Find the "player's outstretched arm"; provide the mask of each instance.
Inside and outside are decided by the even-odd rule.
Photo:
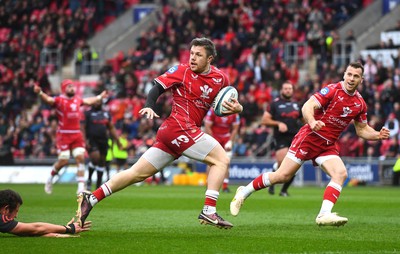
[[[66,226],[42,222],[25,223],[19,222],[15,228],[9,232],[19,236],[35,236],[56,237],[64,237],[77,236],[79,233],[90,230],[91,226],[91,222],[87,221],[83,227],[80,227],[78,222],[74,222],[74,218],[65,225]]]
[[[103,91],[102,93],[96,96],[85,98],[83,100],[83,104],[88,105],[92,105],[98,102],[102,101],[102,99],[107,98],[108,94],[107,95],[107,91]]]
[[[46,103],[50,105],[53,105],[55,101],[53,97],[50,96],[43,92],[41,88],[39,86],[35,85],[33,88],[33,90],[41,99],[42,100]]]

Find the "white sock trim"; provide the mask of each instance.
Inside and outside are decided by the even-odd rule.
[[[269,174],[272,172],[266,172],[268,173],[263,173],[262,177],[263,183],[266,187],[269,187],[271,185],[269,177]]]
[[[107,184],[108,183],[103,183],[105,184],[101,185],[101,187],[105,195],[106,196],[110,196],[112,194],[112,190],[111,189]]]
[[[206,191],[205,195],[216,200],[217,200],[219,196],[219,192],[214,190],[206,190]]]
[[[328,186],[330,186],[339,191],[340,193],[342,189],[342,186],[341,185],[336,183],[332,181],[331,180],[328,184]]]

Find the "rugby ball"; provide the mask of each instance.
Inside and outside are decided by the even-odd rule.
[[[237,90],[233,87],[231,86],[227,86],[220,90],[216,97],[214,99],[212,106],[216,115],[219,116],[224,116],[224,111],[226,111],[226,108],[222,106],[223,101],[227,101],[231,102],[232,97],[233,98],[238,99],[238,94]]]

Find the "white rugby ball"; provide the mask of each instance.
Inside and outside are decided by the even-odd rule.
[[[231,102],[232,100],[232,98],[238,99],[238,94],[237,90],[233,87],[231,86],[227,86],[220,90],[216,97],[214,99],[212,106],[216,115],[219,116],[224,116],[224,111],[228,110],[226,108],[222,106],[223,101],[227,101]]]

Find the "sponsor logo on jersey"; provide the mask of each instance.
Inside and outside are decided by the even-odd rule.
[[[207,98],[207,99],[209,98],[209,94],[213,91],[213,89],[207,85],[203,85],[205,86],[201,86],[200,89],[202,92],[201,98]]]
[[[338,97],[339,101],[342,102],[343,102],[344,98],[345,97],[339,96]]]
[[[329,89],[330,88],[326,87],[322,89],[321,88],[320,93],[321,95],[325,95],[329,93]]]
[[[193,79],[197,79],[198,77],[198,75],[193,73],[191,73],[191,75]]]
[[[345,127],[349,124],[347,122],[332,116],[329,116],[329,120],[328,121],[332,124],[336,126],[339,125],[343,127]]]
[[[178,66],[174,66],[170,68],[167,72],[170,74],[174,73],[176,70],[177,72]]]
[[[360,107],[361,105],[361,104],[354,102],[355,107]]]

